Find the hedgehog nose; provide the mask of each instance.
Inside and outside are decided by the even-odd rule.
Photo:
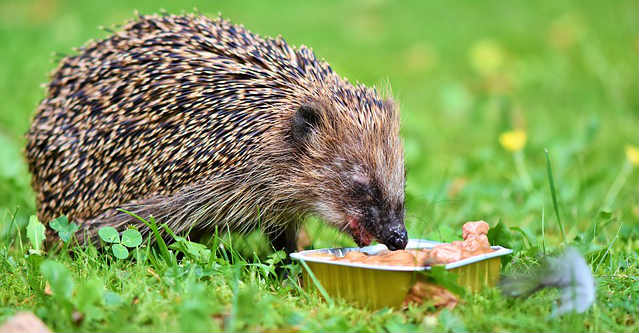
[[[394,224],[390,229],[389,236],[384,243],[388,248],[388,249],[392,251],[405,248],[408,242],[407,232],[403,224]]]

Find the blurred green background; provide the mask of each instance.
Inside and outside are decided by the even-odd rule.
[[[638,106],[637,63],[638,38],[637,1],[383,1],[134,1],[0,0],[0,240],[0,271],[12,270],[13,274],[0,274],[0,319],[23,309],[33,311],[55,330],[102,330],[111,331],[199,329],[208,330],[223,328],[229,317],[245,323],[226,327],[260,330],[406,331],[410,329],[457,331],[636,331],[639,288],[638,191]],[[336,307],[299,290],[296,282],[284,284],[273,274],[261,272],[262,266],[217,258],[196,278],[186,271],[198,266],[185,259],[177,270],[162,272],[158,265],[144,261],[114,261],[108,253],[75,248],[75,257],[63,251],[49,251],[46,257],[69,266],[76,281],[104,278],[106,291],[121,298],[118,306],[107,300],[97,306],[104,315],[79,323],[66,311],[75,309],[43,294],[45,280],[25,252],[26,239],[17,237],[15,225],[24,227],[35,207],[22,151],[31,116],[44,95],[43,85],[61,57],[89,40],[109,35],[98,26],[114,27],[133,18],[135,10],[147,15],[164,9],[170,13],[192,12],[194,8],[209,16],[221,15],[264,36],[282,35],[292,45],[308,44],[342,76],[384,89],[390,87],[401,109],[407,169],[406,201],[409,236],[441,240],[459,239],[464,221],[484,219],[497,231],[493,241],[516,250],[505,272],[535,266],[542,254],[559,251],[564,245],[576,246],[584,254],[598,281],[596,306],[585,314],[556,320],[548,319],[558,293],[546,292],[515,301],[501,297],[494,288],[475,296],[467,295],[453,313],[444,311],[436,318],[428,304],[407,310],[370,312],[339,303]],[[311,219],[306,228],[311,248],[354,245],[350,238]],[[258,232],[248,237],[236,236],[233,244],[253,260],[263,260],[270,249]],[[549,150],[557,195],[558,212],[566,228],[566,242],[561,235],[550,192],[544,149]],[[520,151],[506,149],[511,130],[528,138]],[[274,265],[273,256],[262,262]]]
[[[407,188],[407,212],[412,236],[427,234],[442,225],[456,226],[469,219],[501,220],[510,225],[519,225],[538,234],[541,211],[551,212],[543,149],[548,147],[553,162],[562,212],[573,234],[591,224],[587,221],[604,206],[604,200],[625,162],[624,146],[637,146],[637,7],[634,1],[601,2],[597,1],[461,1],[454,4],[435,1],[387,1],[313,2],[253,1],[243,2],[135,1],[69,1],[59,0],[13,1],[1,0],[0,5],[0,161],[0,207],[32,213],[35,207],[21,153],[32,113],[44,95],[42,85],[60,57],[89,40],[107,36],[98,26],[112,27],[133,18],[135,9],[145,15],[164,9],[171,13],[191,12],[194,8],[209,16],[222,15],[264,36],[283,35],[290,44],[311,46],[319,57],[326,59],[337,72],[351,80],[381,87],[392,87],[393,94],[401,106],[408,175]],[[618,209],[631,234],[637,218],[637,173],[635,167],[608,209]],[[528,140],[524,150],[524,162],[533,186],[527,186],[518,173],[512,156],[498,144],[499,134],[512,129],[526,130]],[[549,224],[548,236],[556,235],[556,224]]]

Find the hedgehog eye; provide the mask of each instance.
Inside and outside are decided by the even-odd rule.
[[[367,181],[366,183],[363,182],[355,181],[353,185],[353,189],[355,196],[365,201],[373,201],[373,196],[374,194]]]
[[[302,105],[296,112],[293,117],[292,122],[291,135],[293,140],[298,143],[303,142],[317,125],[320,119],[318,110],[314,107],[307,105]]]

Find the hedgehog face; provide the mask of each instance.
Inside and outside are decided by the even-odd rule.
[[[404,223],[404,194],[395,196],[389,193],[389,184],[378,180],[373,174],[362,170],[360,165],[345,169],[341,165],[336,165],[332,172],[338,181],[327,179],[320,183],[331,186],[329,190],[324,190],[321,195],[314,196],[313,210],[328,222],[349,233],[359,246],[367,246],[375,239],[384,244],[391,250],[404,249],[408,240],[407,232]],[[338,162],[334,164],[348,163],[346,161]],[[319,172],[326,172],[325,168]],[[400,188],[403,192],[403,184]]]
[[[293,117],[290,135],[293,143],[297,147],[299,163],[304,169],[300,173],[304,179],[305,188],[299,190],[305,194],[311,210],[328,222],[349,233],[359,246],[367,246],[375,238],[392,250],[405,248],[407,241],[407,234],[404,224],[404,187],[405,177],[402,145],[399,136],[399,118],[392,102],[369,105],[367,110],[359,110],[352,106],[347,108],[325,103],[312,103],[302,105]]]
[[[373,178],[363,177],[357,175],[352,177],[350,186],[349,187],[351,191],[348,204],[350,207],[347,217],[348,229],[359,246],[364,246],[369,245],[373,237],[386,245],[390,250],[404,249],[407,243],[407,233],[404,224],[404,204],[403,200],[392,200],[382,189],[380,182]]]

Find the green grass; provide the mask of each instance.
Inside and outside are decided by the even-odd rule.
[[[445,240],[458,239],[462,222],[480,219],[510,227],[501,233],[500,242],[516,251],[503,270],[512,271],[534,266],[543,252],[556,253],[569,244],[584,252],[597,280],[597,302],[588,312],[549,319],[557,293],[551,289],[524,299],[505,299],[494,288],[468,297],[453,310],[436,314],[428,305],[401,310],[372,311],[355,308],[336,298],[333,305],[301,290],[296,282],[301,266],[292,264],[287,278],[274,274],[279,256],[271,253],[263,235],[212,237],[207,244],[213,253],[206,259],[186,256],[176,263],[157,247],[143,246],[135,260],[117,260],[107,251],[75,246],[47,252],[43,257],[27,254],[31,246],[25,236],[28,219],[35,211],[28,173],[21,152],[32,112],[45,94],[40,86],[55,66],[55,53],[67,54],[88,40],[107,36],[96,27],[119,24],[132,17],[134,8],[142,13],[191,11],[193,5],[175,1],[144,1],[134,7],[127,1],[0,1],[0,216],[0,322],[19,310],[31,310],[56,331],[292,330],[311,331],[389,331],[428,330],[459,331],[637,331],[639,301],[638,170],[625,159],[625,145],[637,146],[637,6],[635,1],[523,1],[393,2],[389,1],[321,2],[203,2],[193,6],[211,17],[218,12],[262,35],[283,35],[291,45],[308,44],[341,75],[371,85],[390,86],[401,107],[407,169],[407,222],[410,236]],[[311,219],[306,226],[314,248],[353,245],[350,239]],[[503,132],[518,128],[526,130],[528,141],[519,158],[501,147],[498,138]],[[554,184],[551,194],[544,148],[548,148]],[[69,287],[72,280],[74,286],[67,298],[59,291]],[[47,279],[55,295],[44,293]],[[53,270],[60,279],[45,278]],[[566,235],[562,238],[559,217]]]

